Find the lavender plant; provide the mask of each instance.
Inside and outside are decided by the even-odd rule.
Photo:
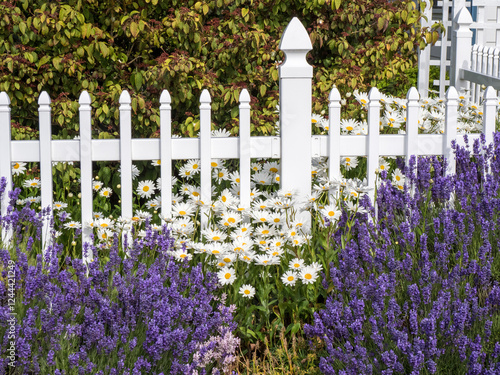
[[[203,274],[200,265],[192,267],[186,262],[175,261],[170,253],[174,241],[167,229],[162,234],[149,229],[146,236],[134,239],[133,243],[127,244],[128,252],[125,256],[115,240],[106,259],[97,259],[86,266],[80,259],[66,258],[64,262],[59,261],[63,246],[54,241],[44,257],[33,250],[33,245],[39,238],[39,233],[29,236],[24,247],[18,243],[13,250],[0,249],[0,266],[2,281],[0,285],[0,374],[198,374],[227,372],[234,360],[239,341],[233,334],[236,327],[232,315],[235,307],[225,307],[225,300],[215,296],[218,283],[215,274]],[[15,316],[7,303],[8,292],[7,277],[8,269],[15,272]],[[24,213],[12,209],[4,220],[19,226]],[[22,226],[39,228],[41,218],[33,214]],[[15,337],[15,356],[9,350],[10,340],[8,332]],[[13,317],[15,321],[14,329],[9,331]]]
[[[500,288],[499,284],[500,198],[500,133],[495,133],[494,144],[486,145],[484,137],[474,143],[472,153],[466,140],[466,149],[453,144],[456,160],[456,175],[445,175],[447,160],[442,161],[435,157],[418,159],[418,166],[415,170],[415,157],[404,169],[405,187],[401,190],[382,172],[377,194],[378,218],[375,223],[367,218],[357,218],[351,238],[338,254],[338,259],[331,263],[323,284],[330,292],[324,309],[315,315],[314,324],[305,326],[304,331],[311,338],[317,337],[324,342],[328,355],[320,359],[320,370],[326,374],[435,374],[498,374],[500,370]],[[335,241],[339,243],[346,230],[335,232]]]

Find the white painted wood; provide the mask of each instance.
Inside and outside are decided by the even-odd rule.
[[[279,67],[280,85],[280,122],[281,144],[281,182],[280,187],[285,190],[296,189],[300,200],[311,194],[311,143],[303,141],[311,139],[312,89],[312,82],[313,68],[306,62],[306,55],[313,48],[307,31],[298,18],[294,17],[283,33],[279,48],[285,53],[285,62]],[[302,226],[307,233],[310,228],[310,220]]]
[[[447,90],[446,97],[445,120],[445,130],[443,138],[443,153],[444,157],[448,160],[448,164],[446,174],[450,175],[455,173],[455,157],[451,145],[451,141],[457,139],[457,131],[458,109],[458,93],[456,89],[452,86]]]
[[[119,101],[120,105],[119,109],[120,123],[120,136],[119,145],[120,153],[121,183],[121,216],[126,219],[131,219],[133,216],[133,209],[132,200],[133,196],[132,181],[132,158],[131,135],[131,98],[128,91],[124,90],[120,96]],[[128,231],[124,230],[122,233],[122,239],[125,243],[125,239],[127,236],[127,244],[129,248],[131,244],[131,238]]]
[[[250,124],[251,120],[250,105],[250,96],[247,89],[243,89],[240,94],[239,99],[240,104],[239,107],[239,152],[240,172],[239,170],[240,178],[240,206],[249,209],[251,201],[250,197],[251,187],[251,161],[250,157],[251,153],[251,145],[250,138],[251,140]]]
[[[495,131],[496,118],[497,112],[497,108],[498,100],[496,91],[492,86],[488,86],[484,93],[484,100],[483,104],[484,108],[483,123],[483,133],[485,134],[486,144],[493,143],[493,135]]]
[[[92,145],[91,122],[91,99],[88,91],[83,91],[80,96],[79,101],[79,124],[80,128],[79,153],[81,176],[81,210],[82,232],[82,243],[91,243],[92,228],[88,225],[93,219],[93,195],[92,178],[93,174],[92,169]],[[90,262],[93,258],[92,250],[90,248],[87,256],[83,255],[85,262]]]
[[[3,218],[7,215],[7,210],[10,201],[9,194],[12,190],[12,164],[13,160],[11,158],[12,153],[11,146],[11,126],[10,103],[10,98],[6,92],[0,92],[0,148],[1,152],[0,165],[0,178],[4,177],[5,179],[6,186],[0,201],[0,213]],[[2,235],[1,239],[6,246],[9,243],[12,237],[12,228],[6,228],[2,227],[1,234]]]
[[[418,124],[420,104],[419,105],[420,96],[418,92],[415,87],[411,87],[406,96],[407,100],[406,127],[405,147],[406,159],[406,164],[409,165],[411,155],[416,155],[415,174],[418,163]],[[413,197],[415,190],[415,186],[412,184],[410,187],[410,193]]]
[[[328,144],[328,160],[329,180],[339,180],[341,176],[340,169],[340,140],[341,128],[340,124],[341,118],[341,98],[340,93],[335,86],[331,91],[329,97],[329,121]],[[340,196],[340,189],[336,189],[335,197],[338,199]],[[333,195],[333,186],[330,190],[330,195]]]
[[[42,189],[41,190],[41,205],[42,209],[49,209],[52,213],[53,199],[53,181],[52,168],[51,145],[52,140],[51,129],[51,110],[50,105],[51,101],[47,92],[43,91],[40,95],[38,102],[39,106],[39,129],[40,145],[39,149],[40,153],[40,181]],[[42,232],[42,246],[45,254],[45,252],[50,244],[51,231],[49,215],[44,217]]]
[[[200,99],[200,130],[199,134],[200,166],[201,200],[204,205],[211,205],[211,161],[212,157],[211,150],[211,98],[208,90],[204,89],[201,94]],[[201,213],[200,218],[202,230],[208,226],[208,217],[209,211],[206,206],[202,206],[200,212]]]
[[[172,175],[172,141],[171,118],[171,98],[169,93],[167,90],[163,90],[160,99],[160,145],[161,175],[162,180],[161,199],[161,213],[163,218],[169,220],[172,218],[172,186],[170,182]],[[134,158],[134,145],[132,145],[132,154]],[[159,158],[152,157],[147,160],[156,160]],[[151,148],[145,148],[149,150]]]
[[[465,90],[469,89],[468,82],[461,78],[459,68],[469,68],[471,64],[471,60],[470,47],[472,43],[472,32],[469,27],[472,22],[472,18],[467,8],[464,7],[460,9],[455,18],[455,25],[456,29],[453,37],[454,41],[452,49],[451,61],[455,62],[450,67],[450,84],[459,90]],[[464,49],[463,46],[469,46]]]
[[[369,100],[368,107],[368,133],[367,156],[367,179],[369,191],[368,193],[372,202],[373,206],[377,209],[376,203],[374,198],[376,183],[376,170],[379,166],[380,146],[380,109],[381,105],[380,100],[381,96],[380,93],[376,87],[372,87],[368,95]]]
[[[427,48],[421,49],[419,47],[418,56],[418,91],[421,93],[422,97],[428,97],[429,79],[429,75],[431,63],[431,56],[430,54],[431,50],[430,46],[425,47]],[[430,0],[424,0],[423,3],[425,4],[424,15],[421,20],[421,27],[428,27],[432,26],[432,9]]]

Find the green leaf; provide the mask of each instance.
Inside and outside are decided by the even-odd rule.
[[[386,20],[384,19],[386,18],[380,17],[377,22],[377,24],[378,30],[382,30],[384,28]]]
[[[132,22],[130,26],[130,31],[132,35],[134,38],[138,36],[139,31],[137,23],[133,22]]]
[[[244,17],[249,13],[249,9],[247,8],[242,8],[241,13],[242,17]]]
[[[342,0],[334,0],[332,3],[332,9],[339,9],[341,5]]]

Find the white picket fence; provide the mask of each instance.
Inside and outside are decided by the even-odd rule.
[[[406,134],[380,135],[380,93],[375,87],[369,92],[368,115],[368,135],[340,135],[341,98],[337,88],[332,89],[329,99],[329,135],[312,135],[311,126],[312,90],[313,69],[306,61],[306,55],[312,48],[307,31],[298,19],[294,18],[285,30],[280,46],[287,58],[280,68],[280,136],[250,136],[250,97],[246,89],[241,91],[239,99],[240,137],[211,138],[211,99],[208,90],[203,90],[200,99],[200,132],[198,138],[171,138],[171,97],[165,89],[160,98],[160,139],[131,139],[131,99],[128,91],[123,91],[119,99],[120,139],[91,139],[91,98],[87,92],[82,92],[79,101],[80,140],[51,140],[51,111],[49,94],[42,92],[39,98],[39,140],[11,141],[10,99],[5,92],[0,93],[0,176],[7,177],[8,191],[12,186],[11,162],[40,162],[41,207],[52,207],[53,201],[52,162],[80,162],[82,223],[91,222],[93,209],[92,161],[121,161],[121,215],[126,218],[132,218],[132,161],[137,160],[150,160],[161,159],[161,176],[163,181],[170,181],[172,160],[189,159],[200,159],[201,187],[201,200],[207,204],[211,199],[211,158],[240,159],[240,196],[242,206],[250,207],[250,158],[281,158],[281,189],[296,189],[304,196],[311,193],[311,157],[329,157],[329,178],[340,178],[340,159],[345,156],[367,156],[367,180],[372,202],[379,156],[406,156],[407,162],[411,155],[444,155],[450,162],[448,173],[453,173],[455,167],[451,141],[455,139],[463,145],[463,137],[457,137],[458,94],[456,88],[450,87],[446,94],[445,134],[418,134],[419,104],[420,97],[415,87],[408,91]],[[484,115],[484,133],[488,143],[493,140],[497,102],[493,89],[489,88],[485,92]],[[172,186],[164,182],[161,192],[161,215],[168,218],[171,214],[172,202]],[[50,229],[46,221],[42,235],[43,244],[47,244]],[[1,215],[7,213],[8,197],[6,193],[1,202]],[[83,241],[90,240],[91,228],[83,226]],[[206,216],[202,214],[202,227],[207,224]],[[469,135],[470,140],[479,138],[479,134]],[[8,230],[2,232],[4,240],[9,236]]]

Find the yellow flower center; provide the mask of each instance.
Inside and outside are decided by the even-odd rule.
[[[20,167],[19,163],[15,163],[13,167],[14,169],[18,169]]]
[[[182,254],[181,253],[180,258],[184,258],[188,255],[185,254]]]
[[[227,273],[224,275],[225,279],[230,279],[231,275],[231,273]]]
[[[219,165],[215,162],[211,162],[211,166],[215,168],[216,167]]]
[[[269,230],[266,229],[262,231],[262,234],[269,234]]]
[[[146,192],[150,191],[149,190],[149,185],[148,187],[147,185],[143,187],[143,191]]]
[[[215,236],[211,239],[214,241],[216,241],[220,240],[220,237],[219,236]]]
[[[231,259],[227,257],[222,260],[227,263],[231,262]]]
[[[274,173],[277,173],[278,171],[278,169],[274,167],[270,168],[270,171]]]
[[[107,223],[106,223],[101,223],[100,226],[104,228],[109,226],[108,225]]]
[[[182,215],[186,215],[186,211],[181,210],[180,212],[179,210],[179,214]]]
[[[244,294],[249,295],[250,294],[250,290],[246,289],[244,292]]]
[[[309,279],[308,280],[312,279],[312,275],[309,273],[308,273],[304,275],[305,279]]]
[[[194,169],[198,169],[198,164],[195,164],[191,167]]]
[[[230,217],[229,219],[228,217],[228,222],[231,223],[235,223],[236,219],[235,221],[235,218]]]
[[[291,276],[291,275],[287,277],[287,280],[291,282],[292,281],[294,280],[294,276]]]
[[[219,172],[218,175],[219,178],[221,178],[225,175],[224,174],[223,172]]]

